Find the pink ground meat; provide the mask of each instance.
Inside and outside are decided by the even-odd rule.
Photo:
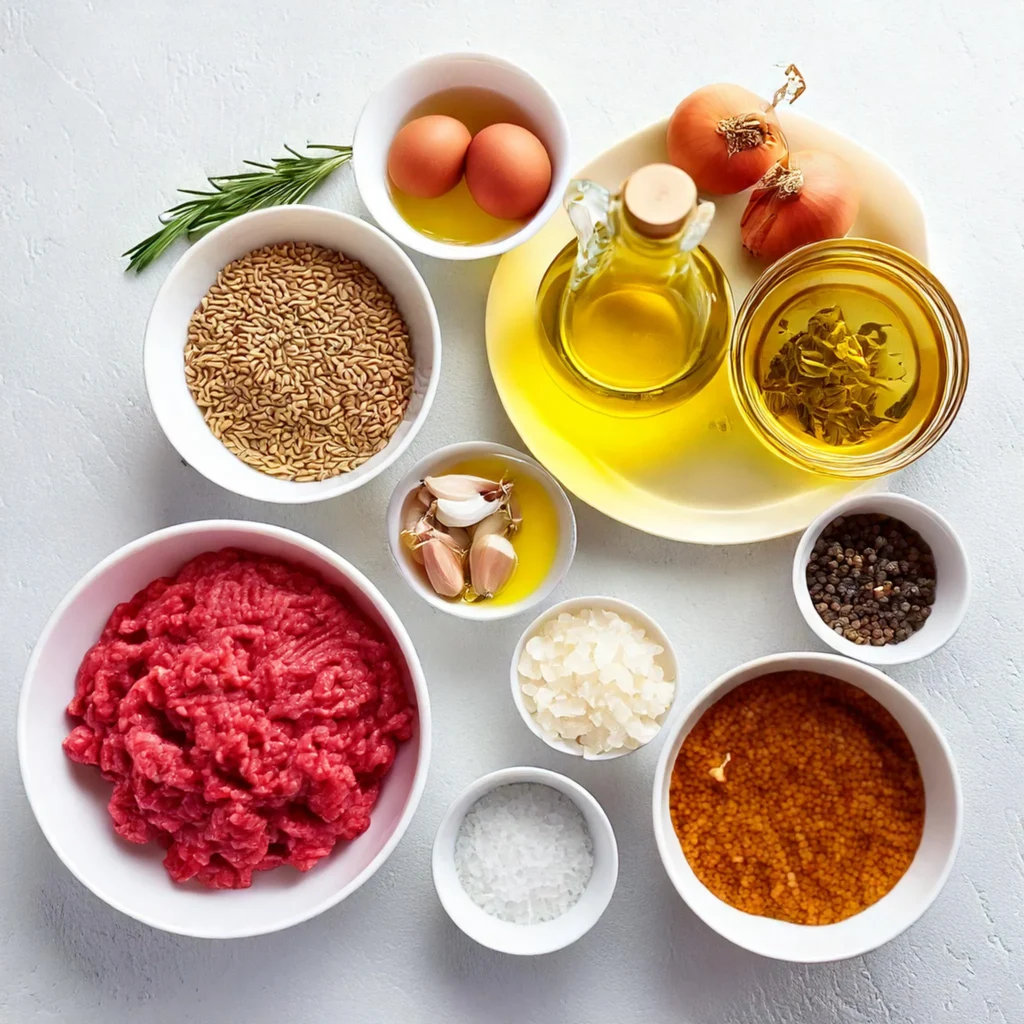
[[[254,873],[287,864],[305,872],[330,852],[339,840],[351,840],[367,829],[382,779],[394,760],[398,744],[410,737],[415,716],[393,650],[378,629],[318,577],[277,560],[231,549],[196,556],[172,578],[158,579],[113,611],[100,637],[81,663],[68,713],[79,721],[63,744],[72,761],[96,766],[115,785],[108,809],[118,836],[135,843],[159,842],[166,850],[164,865],[175,882],[194,878],[210,888],[246,888]]]

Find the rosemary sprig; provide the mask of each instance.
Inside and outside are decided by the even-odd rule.
[[[309,143],[306,149],[330,151],[329,156],[305,156],[286,146],[289,156],[274,158],[271,164],[245,161],[254,171],[207,178],[214,191],[179,189],[181,193],[194,197],[178,204],[160,215],[162,228],[123,253],[130,260],[126,270],[140,272],[165,252],[176,239],[186,237],[189,241],[239,215],[257,209],[300,202],[336,169],[351,159],[352,147]]]

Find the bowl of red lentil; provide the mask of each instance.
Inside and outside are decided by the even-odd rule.
[[[881,666],[907,663],[931,655],[953,637],[966,615],[970,594],[970,568],[965,548],[950,523],[933,509],[919,501],[896,492],[854,495],[825,510],[804,532],[795,552],[792,573],[793,592],[799,609],[811,630],[837,653]]]
[[[652,793],[656,844],[669,878],[684,901],[710,927],[735,944],[759,955],[794,962],[828,962],[861,955],[890,941],[913,924],[937,897],[951,871],[962,830],[962,794],[953,756],[935,721],[919,701],[878,669],[827,653],[787,653],[760,658],[727,672],[698,694],[670,729],[659,756]]]
[[[245,497],[277,503],[306,503],[334,497],[362,486],[394,462],[408,448],[428,414],[439,380],[441,345],[436,310],[422,277],[406,254],[379,229],[356,217],[319,207],[295,205],[257,211],[237,217],[208,234],[185,251],[159,290],[146,328],[143,363],[148,396],[160,427],[183,460],[214,483]]]

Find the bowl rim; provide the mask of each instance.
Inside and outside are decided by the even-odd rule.
[[[498,621],[519,615],[541,603],[562,583],[575,557],[578,533],[574,509],[564,489],[555,477],[529,454],[499,443],[486,441],[464,441],[444,446],[429,453],[417,461],[398,482],[392,492],[385,514],[388,548],[396,569],[412,590],[429,605],[454,617],[476,622]],[[557,510],[561,509],[567,529],[560,529],[559,548],[554,562],[543,584],[530,594],[518,601],[507,605],[492,605],[486,602],[471,604],[447,600],[436,593],[413,573],[404,556],[399,534],[402,506],[414,487],[427,473],[428,468],[439,463],[488,454],[523,463],[546,488]],[[563,559],[565,564],[559,572],[557,567]],[[563,544],[567,552],[562,555]]]
[[[728,359],[730,389],[744,420],[757,437],[777,456],[797,467],[842,479],[865,480],[905,468],[933,448],[953,424],[962,405],[970,377],[970,352],[966,327],[954,299],[940,279],[921,260],[894,245],[862,236],[846,236],[816,241],[796,248],[764,268],[750,289],[736,314]],[[822,253],[843,251],[860,256],[867,254],[897,268],[912,280],[916,289],[925,295],[942,328],[940,342],[949,363],[935,415],[910,436],[880,450],[861,455],[837,455],[827,452],[817,453],[800,444],[751,398],[754,389],[743,366],[750,337],[749,329],[751,317],[774,288],[794,273],[802,272]]]
[[[795,601],[806,623],[816,636],[839,654],[866,664],[881,666],[907,664],[929,656],[949,642],[961,626],[970,603],[972,584],[970,565],[966,550],[960,537],[946,518],[924,502],[896,492],[878,492],[848,496],[824,511],[803,531],[794,553],[792,568],[792,584]],[[935,632],[930,640],[925,640],[926,628],[933,621],[930,617],[923,628],[902,643],[879,647],[855,644],[826,626],[814,607],[805,582],[805,571],[811,549],[826,526],[835,518],[849,512],[872,511],[897,517],[907,509],[930,521],[949,543],[945,558],[958,564],[964,575],[964,586],[952,604],[954,610],[944,630]],[[936,563],[943,556],[933,547]]]
[[[520,956],[543,955],[568,946],[590,931],[603,915],[615,891],[618,875],[618,848],[614,829],[602,805],[584,786],[569,777],[550,769],[527,765],[520,765],[500,769],[484,774],[462,789],[448,805],[437,828],[431,848],[431,874],[436,894],[450,920],[473,941],[502,953]],[[591,819],[597,822],[610,864],[610,882],[604,891],[598,891],[592,914],[581,919],[576,928],[565,930],[553,941],[528,951],[511,949],[486,941],[477,933],[464,925],[465,918],[458,906],[449,896],[452,885],[461,887],[454,869],[454,857],[443,848],[447,836],[457,834],[458,826],[469,810],[482,796],[500,787],[518,783],[535,783],[548,786],[561,792],[574,802],[586,819],[594,841],[596,861],[597,837],[593,835]]]
[[[662,736],[665,726],[672,720],[678,704],[681,687],[679,677],[679,659],[672,641],[668,634],[652,616],[631,602],[605,595],[583,595],[558,602],[537,615],[521,634],[514,649],[510,665],[510,681],[513,701],[527,728],[553,750],[590,762],[611,761],[640,751]],[[662,717],[658,730],[651,739],[635,748],[589,756],[577,744],[551,739],[541,729],[523,703],[517,666],[526,643],[543,624],[560,613],[592,606],[613,611],[625,619],[634,618],[664,649],[662,657],[666,655],[674,670],[674,689],[672,701]]]
[[[431,754],[431,713],[426,679],[414,645],[398,615],[376,587],[358,568],[323,544],[287,528],[247,520],[211,519],[179,524],[153,531],[117,548],[89,569],[66,593],[47,620],[32,651],[22,680],[17,713],[17,742],[19,771],[24,792],[39,829],[62,864],[87,890],[124,915],[161,931],[197,938],[228,939],[251,937],[281,931],[316,917],[345,899],[371,878],[388,859],[404,835],[418,807],[425,786]],[[98,890],[87,877],[89,873],[80,868],[74,851],[67,848],[50,830],[39,810],[38,782],[33,784],[27,753],[30,740],[29,695],[44,650],[51,642],[64,616],[83,591],[114,566],[126,561],[154,544],[175,537],[223,529],[270,537],[295,545],[342,573],[371,603],[386,623],[406,664],[417,707],[417,733],[419,745],[410,793],[394,830],[368,865],[338,891],[309,909],[292,914],[269,927],[254,927],[213,931],[170,926],[155,915],[133,908],[117,893]]]
[[[353,173],[360,196],[370,214],[381,228],[403,245],[430,257],[453,261],[469,261],[502,255],[531,238],[556,212],[572,173],[571,135],[565,113],[553,95],[541,81],[519,64],[506,58],[480,51],[453,51],[423,56],[404,66],[375,89],[363,105],[353,135]],[[489,63],[519,76],[538,92],[550,108],[553,129],[565,153],[563,173],[557,174],[553,159],[551,186],[543,204],[521,228],[509,235],[490,242],[474,244],[456,244],[431,239],[406,223],[388,197],[385,202],[377,202],[372,190],[366,187],[371,171],[358,155],[368,147],[359,145],[360,135],[366,133],[382,94],[399,80],[429,66],[471,62]]]
[[[764,656],[747,661],[724,672],[697,693],[675,719],[659,753],[652,788],[652,821],[659,857],[673,887],[687,907],[710,928],[728,941],[755,954],[791,963],[823,963],[849,959],[879,948],[909,929],[932,906],[951,874],[963,833],[963,796],[961,780],[951,748],[939,726],[923,704],[911,692],[874,666],[832,653],[800,651],[789,651]],[[794,660],[799,664],[795,670],[818,670],[827,675],[830,667],[843,666],[873,679],[906,701],[931,734],[950,773],[953,791],[953,835],[937,878],[910,918],[880,931],[878,936],[851,947],[840,956],[824,955],[795,959],[773,948],[758,948],[722,931],[714,918],[692,905],[671,865],[669,843],[677,842],[668,807],[668,784],[678,749],[700,717],[694,717],[698,708],[740,675],[756,671],[758,675],[793,667]],[[792,924],[794,928],[830,928],[834,925],[814,926]]]
[[[249,499],[283,505],[312,503],[329,500],[358,489],[388,468],[407,450],[427,419],[439,385],[442,359],[442,337],[434,300],[420,272],[397,242],[378,227],[355,215],[310,203],[296,203],[249,211],[220,225],[193,243],[181,253],[157,291],[147,318],[143,338],[143,375],[150,408],[168,442],[187,464],[206,479],[227,491]],[[372,458],[380,457],[372,468],[356,479],[346,472],[320,482],[277,481],[291,485],[272,496],[227,484],[208,473],[204,459],[196,460],[177,445],[175,429],[161,413],[154,396],[164,385],[164,378],[152,366],[155,327],[157,314],[197,256],[235,234],[251,222],[283,220],[291,217],[320,219],[326,223],[332,222],[340,233],[350,232],[376,238],[391,252],[415,292],[429,323],[429,339],[424,337],[424,347],[431,351],[432,365],[417,413],[409,419],[409,429],[397,443],[392,440]]]

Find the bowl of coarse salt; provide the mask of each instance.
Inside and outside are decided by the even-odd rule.
[[[597,800],[577,782],[550,770],[524,766],[500,770],[481,777],[464,790],[449,807],[436,833],[432,853],[432,876],[439,900],[453,922],[473,940],[499,952],[515,955],[538,955],[558,950],[576,941],[597,923],[609,903],[617,881],[618,863],[617,842],[610,822]]]
[[[573,597],[551,607],[531,623],[518,642],[512,658],[510,676],[513,699],[527,727],[553,749],[589,760],[612,760],[645,746],[657,735],[669,715],[677,693],[678,661],[671,641],[654,619],[632,604],[609,596]]]

